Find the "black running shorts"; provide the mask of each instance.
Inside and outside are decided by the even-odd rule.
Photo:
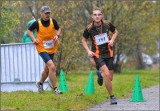
[[[96,66],[97,70],[99,70],[99,68],[106,64],[106,66],[107,66],[109,70],[113,70],[114,64],[113,66],[114,58],[113,57],[107,58],[96,58],[94,57],[93,59]]]

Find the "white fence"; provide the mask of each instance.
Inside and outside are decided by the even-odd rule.
[[[16,44],[1,44],[1,64],[1,83],[7,83],[28,82],[32,82],[39,81],[40,77],[41,77],[41,73],[43,69],[44,63],[40,56],[38,54],[33,43],[29,43],[23,44],[20,43]]]

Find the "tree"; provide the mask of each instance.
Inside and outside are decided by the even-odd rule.
[[[4,1],[2,2],[1,0],[1,6],[2,4],[1,11],[1,25],[0,29],[1,39],[1,43],[4,43],[2,44],[6,43],[13,42],[15,41],[14,34],[13,32],[15,28],[19,23],[19,18],[18,20],[19,16],[18,11],[16,9],[17,5],[21,5],[20,2],[8,1]]]
[[[121,55],[132,56],[135,60],[137,64],[135,64],[137,69],[143,69],[144,65],[142,59],[142,52],[144,52],[152,54],[157,52],[157,47],[156,43],[158,38],[158,26],[154,25],[158,22],[158,16],[153,16],[153,12],[156,13],[155,11],[158,9],[157,4],[159,3],[155,3],[148,1],[142,0],[144,1],[112,1],[108,3],[106,3],[103,7],[106,17],[104,18],[109,18],[111,22],[112,23],[116,26],[119,32],[119,34],[116,40],[115,45],[115,53],[117,62],[115,63],[116,67],[115,71],[120,72],[121,72],[120,68],[122,64],[122,62],[120,62],[120,57]],[[109,6],[113,6],[110,9]],[[153,33],[153,29],[154,31],[156,33]],[[149,46],[148,50],[146,48]]]
[[[40,9],[42,5],[47,5],[51,7],[52,13],[52,17],[56,19],[59,24],[62,31],[61,38],[60,36],[60,41],[57,54],[55,58],[57,65],[57,73],[58,75],[61,68],[67,71],[72,70],[77,70],[90,68],[92,65],[89,61],[89,59],[81,43],[81,38],[84,30],[91,20],[91,16],[93,8],[98,6],[98,7],[102,8],[104,15],[104,19],[110,21],[118,30],[119,34],[116,40],[114,45],[115,55],[115,67],[116,65],[115,72],[121,72],[121,67],[123,66],[123,62],[121,62],[121,56],[124,55],[130,58],[134,61],[134,65],[139,69],[144,68],[142,58],[141,56],[142,52],[149,54],[155,54],[157,51],[157,46],[158,34],[159,32],[157,23],[159,23],[158,14],[158,1],[155,2],[143,0],[139,1],[119,1],[115,0],[111,1],[101,0],[93,1],[95,0],[83,0],[75,1],[69,0],[65,1],[61,0],[48,1],[50,0],[42,1],[37,1],[35,0],[31,2],[27,1],[3,1],[2,4],[1,11],[2,13],[0,17],[2,26],[0,32],[4,44],[5,43],[18,42],[23,33],[25,29],[26,24],[32,15],[31,10],[39,19],[40,15]],[[28,7],[30,7],[30,11]]]

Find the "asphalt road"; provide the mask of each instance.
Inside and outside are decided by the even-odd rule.
[[[110,105],[110,103],[108,102],[102,103],[95,106],[91,108],[86,110],[87,111],[158,111],[160,110],[159,107],[160,107],[159,102],[160,98],[159,100],[159,83],[158,85],[143,89],[142,90],[143,98],[147,101],[143,102],[130,102],[129,99],[131,98],[120,99],[116,100],[118,101],[118,104],[116,105]]]

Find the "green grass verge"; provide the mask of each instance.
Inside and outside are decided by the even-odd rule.
[[[37,92],[27,91],[6,92],[1,92],[1,110],[81,110],[86,109],[93,106],[93,105],[104,102],[109,100],[109,96],[107,90],[106,90],[104,85],[102,86],[98,86],[97,81],[97,77],[95,73],[94,74],[94,82],[95,94],[88,95],[84,94],[84,90],[89,76],[90,71],[86,72],[82,72],[84,73],[78,72],[69,72],[69,73],[65,75],[69,91],[68,92],[61,95],[56,95],[51,91],[45,91],[45,92],[41,94]],[[142,88],[144,88],[155,85],[159,83],[159,73],[158,69],[155,69],[139,70],[126,69],[122,71],[122,74],[114,74],[114,80],[112,81],[114,94],[118,98],[122,98],[131,97],[132,91],[134,86],[134,82],[136,74],[138,74],[140,78],[140,83]],[[57,77],[57,84],[59,84],[59,77]]]

